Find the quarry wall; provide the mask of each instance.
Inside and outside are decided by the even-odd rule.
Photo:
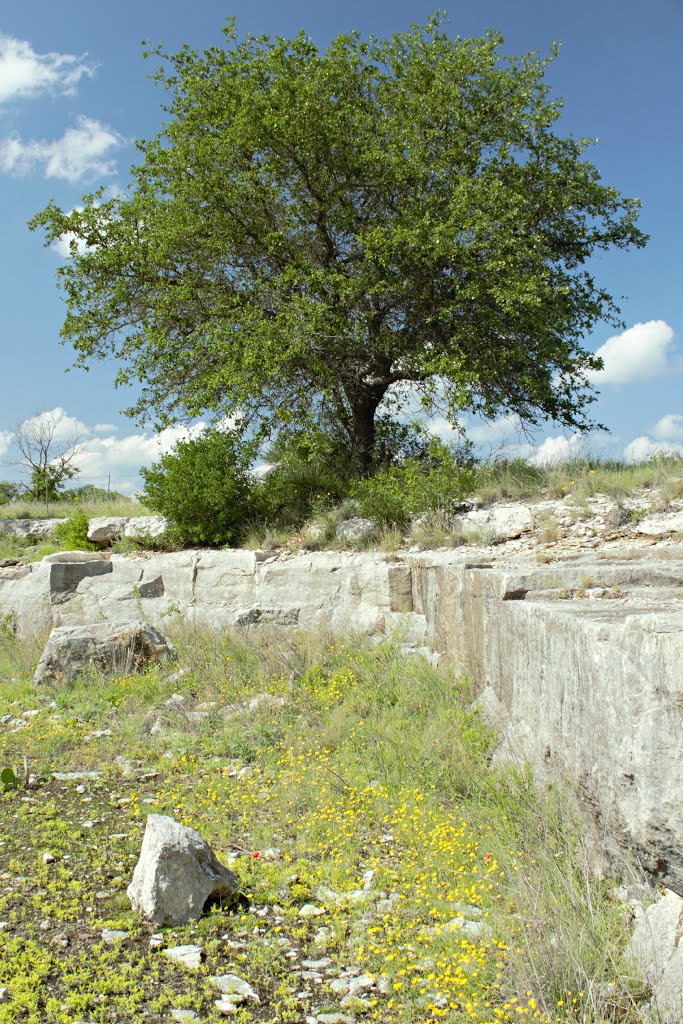
[[[323,552],[273,556],[253,551],[192,551],[131,557],[96,553],[62,553],[33,564],[0,568],[0,617],[7,616],[22,636],[44,638],[53,625],[144,619],[163,628],[177,615],[209,628],[266,623],[338,631],[353,629],[377,635],[398,634],[407,651],[428,649],[471,674],[482,712],[499,730],[502,738],[496,757],[531,761],[541,774],[570,782],[589,818],[596,851],[630,851],[653,876],[683,897],[683,562],[681,548],[642,549],[602,558],[597,551],[551,565],[505,560],[489,550],[384,554],[380,552]]]

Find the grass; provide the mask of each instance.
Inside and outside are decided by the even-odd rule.
[[[0,767],[12,768],[18,783],[0,794],[0,984],[9,988],[9,1001],[0,1004],[0,1024],[72,1024],[76,1020],[156,1024],[170,1019],[171,1008],[193,1009],[206,1024],[218,1022],[209,975],[233,971],[255,987],[261,1003],[237,1009],[236,1023],[299,1024],[310,1014],[342,1012],[357,1020],[401,1024],[519,1021],[559,1022],[638,1021],[633,982],[621,961],[627,927],[608,884],[595,877],[578,827],[560,793],[538,791],[528,772],[488,765],[495,738],[471,710],[468,683],[386,643],[259,630],[209,635],[178,624],[173,632],[182,667],[121,676],[86,675],[70,686],[33,687],[31,675],[41,649],[5,636],[0,642]],[[242,900],[212,910],[196,924],[162,930],[164,945],[201,944],[204,963],[193,972],[174,965],[150,944],[150,929],[131,912],[126,895],[148,812],[164,812],[199,830],[242,879]],[[333,984],[346,970],[366,978],[361,1000],[341,1005]],[[52,771],[94,770],[103,774],[80,783],[55,781]],[[129,937],[117,947],[102,942],[102,928],[124,928]],[[311,974],[305,961],[323,964]],[[320,913],[300,913],[308,903]]]
[[[546,497],[559,498],[571,493],[578,502],[601,492],[617,500],[641,490],[660,489],[667,501],[683,498],[683,456],[663,455],[639,463],[631,464],[615,460],[581,458],[546,466],[538,466],[521,459],[498,459],[480,469],[474,493],[484,504],[505,500],[520,500]]]
[[[80,502],[76,505],[72,502],[51,502],[47,510],[44,503],[32,502],[12,502],[0,506],[0,520],[25,519],[68,518],[73,515],[77,508],[82,508],[89,518],[104,516],[141,516],[153,514],[144,505],[133,499],[113,499],[108,501],[88,501]]]

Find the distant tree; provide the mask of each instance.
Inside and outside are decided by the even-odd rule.
[[[21,492],[18,485],[9,481],[0,481],[0,504],[5,504],[17,500],[20,496]]]
[[[16,463],[24,468],[28,475],[28,483],[24,493],[36,501],[45,501],[47,507],[50,501],[58,500],[65,482],[73,478],[79,471],[73,462],[88,438],[71,429],[64,437],[60,427],[62,418],[58,410],[43,410],[25,420],[18,422],[13,431],[12,443],[18,455]]]
[[[84,502],[104,501],[121,501],[126,500],[125,496],[118,492],[109,490],[90,484],[80,486],[66,489],[60,495],[61,500],[72,502],[76,504]]]
[[[249,36],[240,42],[232,20],[224,30],[225,43],[199,54],[186,46],[174,55],[151,50],[165,61],[155,77],[168,93],[165,124],[155,139],[138,144],[142,157],[129,190],[108,199],[101,190],[67,213],[51,202],[30,224],[44,228],[47,246],[68,233],[72,255],[58,271],[68,310],[61,335],[74,346],[80,367],[112,355],[120,361],[117,383],[142,382],[140,394],[129,414],[166,422],[212,410],[218,418],[238,411],[271,431],[319,424],[332,417],[345,433],[365,474],[376,465],[376,418],[420,397],[426,410],[442,407],[454,425],[464,409],[488,417],[515,413],[527,427],[549,419],[570,428],[588,428],[587,407],[594,400],[587,374],[602,363],[582,347],[582,339],[600,320],[619,325],[619,308],[585,266],[595,251],[644,245],[647,237],[636,227],[639,201],[622,197],[584,156],[590,140],[563,137],[555,130],[562,104],[551,98],[543,75],[557,54],[504,57],[499,33],[473,39],[449,38],[435,18],[386,40],[340,35],[322,53],[304,33],[291,40]]]

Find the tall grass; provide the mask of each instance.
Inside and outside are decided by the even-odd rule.
[[[518,500],[544,497],[559,498],[569,491],[576,496],[590,497],[600,492],[617,499],[642,490],[657,488],[662,489],[668,501],[683,497],[683,457],[674,455],[662,455],[643,462],[631,464],[616,460],[582,457],[565,462],[542,466],[530,463],[523,459],[498,459],[479,468],[474,494],[486,504],[507,499]]]
[[[85,501],[76,503],[63,501],[50,502],[47,510],[44,502],[35,502],[17,501],[0,505],[0,520],[24,519],[69,518],[77,508],[82,508],[89,518],[104,516],[142,516],[152,514],[143,504],[133,498],[113,498],[106,501]]]

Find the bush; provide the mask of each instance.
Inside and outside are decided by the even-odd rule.
[[[332,432],[323,430],[311,430],[279,439],[267,454],[267,461],[277,464],[259,485],[256,494],[259,516],[267,524],[273,526],[298,526],[312,514],[326,510],[337,501],[348,495],[352,473],[352,464],[348,450],[341,437]]]
[[[89,523],[88,517],[82,508],[78,508],[66,521],[57,525],[55,532],[57,540],[63,545],[65,550],[99,550],[99,546],[89,541],[87,536]]]
[[[240,433],[215,429],[206,432],[194,439],[178,442],[171,453],[163,454],[159,462],[148,468],[140,468],[145,485],[141,500],[151,509],[173,520],[174,540],[181,545],[206,544],[215,546],[233,543],[252,516],[255,485],[248,471],[254,454],[253,445],[246,442]]]
[[[405,528],[411,520],[427,513],[440,513],[445,517],[454,512],[458,503],[474,488],[476,475],[469,449],[454,449],[433,437],[429,442],[426,458],[407,458],[399,465],[391,465],[370,478],[356,481],[351,494],[359,501],[363,515],[376,520],[380,525]]]

